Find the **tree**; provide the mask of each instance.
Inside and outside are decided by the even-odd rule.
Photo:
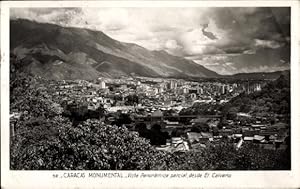
[[[191,131],[194,132],[199,132],[197,133],[204,132],[208,132],[209,130],[209,125],[206,123],[196,123],[196,124],[192,126]]]
[[[125,105],[132,105],[130,106],[134,105],[137,105],[139,102],[139,97],[135,94],[133,95],[129,95],[125,98],[126,100]]]
[[[132,119],[130,115],[128,114],[121,113],[117,119],[115,123],[117,126],[122,126],[124,124],[131,124],[133,120]]]
[[[169,138],[167,133],[163,133],[161,130],[161,126],[158,124],[154,124],[151,129],[150,131],[151,131],[150,141],[152,145],[162,145],[166,144],[166,139]]]
[[[11,166],[12,169],[57,169],[88,170],[117,170],[121,169],[132,170],[140,170],[157,169],[164,165],[163,158],[163,153],[157,151],[144,139],[139,137],[137,133],[131,132],[124,127],[119,127],[108,125],[100,125],[99,120],[88,120],[75,127],[66,119],[62,117],[56,117],[51,120],[42,120],[32,123],[23,124],[27,131],[23,133],[18,133],[18,137],[13,142],[11,158],[12,163]]]

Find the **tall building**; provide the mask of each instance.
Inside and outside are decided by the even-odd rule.
[[[189,93],[188,92],[188,88],[184,87],[183,90],[183,94]]]
[[[226,85],[222,85],[221,88],[221,94],[225,94],[226,92]]]
[[[257,91],[261,91],[261,86],[258,82],[258,84],[256,84],[256,86],[255,90]]]
[[[177,84],[175,80],[171,80],[170,82],[169,89],[176,89],[177,88]]]
[[[197,97],[198,96],[194,93],[193,92],[190,96],[192,100],[195,100]]]
[[[164,92],[164,88],[160,86],[158,89],[159,94],[160,93],[163,93]]]
[[[198,90],[197,93],[202,95],[203,93],[203,88],[199,87],[198,86]]]
[[[106,83],[102,80],[100,83],[100,88],[102,89],[106,88]]]
[[[250,90],[249,81],[247,83],[247,93],[250,94]]]

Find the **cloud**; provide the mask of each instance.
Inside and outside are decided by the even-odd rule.
[[[165,44],[165,47],[168,49],[172,49],[172,50],[180,48],[181,48],[183,47],[179,46],[176,40],[174,40],[170,39],[172,40],[167,40]]]
[[[281,44],[275,41],[267,40],[265,40],[255,39],[255,45],[256,47],[269,48],[276,49],[282,46]]]
[[[210,39],[213,40],[219,39],[214,35],[216,34],[211,33],[213,32],[205,31],[205,30],[208,26],[208,24],[204,24],[202,30],[203,35],[204,35]]]
[[[53,8],[11,8],[10,11],[10,17],[13,19],[22,18],[36,21],[41,22],[48,22],[63,25],[67,25],[71,22],[72,22],[75,17],[80,17],[80,15],[82,15],[81,9],[79,8],[59,8],[61,9]]]
[[[225,65],[230,66],[231,66],[235,63],[231,62],[226,62]]]
[[[256,50],[252,49],[247,50],[243,51],[243,54],[255,54],[256,52]]]
[[[230,47],[224,47],[224,51],[229,54],[240,54],[248,50],[249,50],[250,47],[248,46],[232,46]]]
[[[156,8],[151,8],[14,8],[10,9],[12,19],[20,18],[24,18],[41,22],[47,22],[61,25],[93,29],[102,31],[114,39],[125,42],[135,43],[151,50],[164,50],[176,56],[182,56],[208,67],[219,73],[236,73],[242,71],[264,70],[268,66],[269,70],[278,69],[283,69],[283,67],[278,66],[281,59],[285,61],[288,68],[290,60],[290,8],[278,7],[271,8],[265,7],[218,7],[212,8],[206,7],[184,8]],[[232,64],[225,64],[229,62]]]

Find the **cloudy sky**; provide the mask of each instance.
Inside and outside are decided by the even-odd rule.
[[[176,56],[181,56],[194,61],[220,74],[231,74],[243,72],[257,72],[266,71],[266,72],[289,69],[290,65],[290,8],[249,8],[245,7],[225,8],[204,8],[199,8],[25,8],[11,9],[11,19],[24,18],[41,22],[55,23],[64,26],[70,26],[88,28],[102,31],[111,37],[120,41],[126,42],[135,43],[151,50],[164,50]]]

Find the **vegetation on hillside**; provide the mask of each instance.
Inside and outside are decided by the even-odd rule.
[[[243,93],[233,99],[229,102],[222,108],[222,112],[231,113],[235,113],[239,112],[250,113],[256,115],[268,116],[269,115],[279,114],[289,116],[290,114],[290,80],[288,76],[281,75],[276,81],[270,82],[260,91],[249,94]]]

